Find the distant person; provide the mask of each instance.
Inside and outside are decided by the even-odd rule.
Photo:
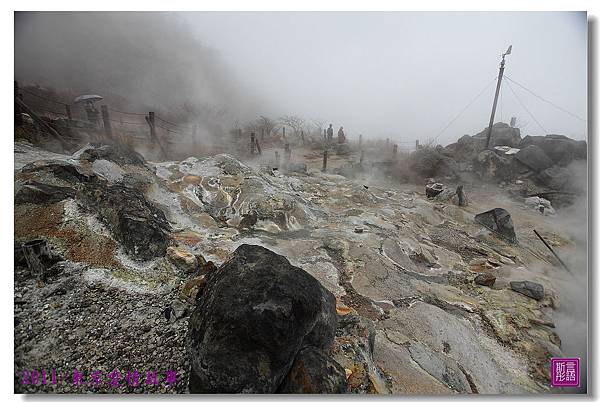
[[[98,125],[98,120],[99,114],[98,110],[94,106],[93,102],[89,101],[85,103],[85,109],[88,121],[96,125]]]
[[[330,124],[328,129],[327,130],[327,139],[328,141],[332,141],[333,137],[333,131],[332,124]]]
[[[341,144],[345,143],[346,142],[346,138],[345,134],[343,130],[343,127],[340,127],[339,131],[338,129],[338,143]]]

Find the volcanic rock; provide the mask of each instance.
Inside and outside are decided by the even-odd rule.
[[[25,184],[19,189],[15,195],[15,204],[31,203],[36,204],[45,204],[58,202],[68,198],[74,198],[76,193],[75,190],[69,187],[57,186],[36,182],[30,182]]]
[[[544,289],[541,284],[529,281],[511,281],[510,284],[512,290],[539,301],[539,300],[543,299],[544,295]]]
[[[496,278],[493,274],[488,272],[484,272],[479,274],[475,277],[474,282],[479,285],[491,287],[495,282]]]
[[[562,135],[548,135],[546,136],[528,136],[524,137],[519,146],[522,148],[531,145],[535,145],[541,148],[551,160],[555,163],[565,166],[572,161],[576,159],[587,159],[587,145],[586,141],[577,141]]]
[[[533,282],[529,281],[510,281],[510,288],[516,292],[521,293],[521,294],[536,300],[542,300],[544,297],[544,287],[538,283]]]
[[[194,272],[197,267],[197,260],[195,255],[184,249],[177,247],[172,246],[167,248],[166,254],[169,259],[173,264],[189,273]]]
[[[119,165],[124,165],[128,164],[141,166],[145,165],[145,161],[142,155],[135,151],[126,144],[114,142],[102,142],[98,143],[92,143],[87,147],[78,153],[81,160],[87,160],[91,162],[101,159],[109,160],[118,164]]]
[[[346,393],[348,390],[348,385],[344,368],[332,358],[319,349],[314,347],[308,347],[301,350],[298,354],[291,369],[279,390],[280,393],[294,393],[298,394],[303,393],[317,394]]]
[[[515,158],[520,162],[531,169],[536,172],[540,172],[552,166],[553,162],[546,154],[541,148],[535,145],[530,145],[520,150],[515,154]]]
[[[99,184],[94,186],[90,185],[83,191],[83,197],[87,208],[95,211],[109,228],[113,234],[123,245],[125,249],[134,259],[143,260],[164,256],[168,245],[170,226],[163,212],[147,200],[142,193],[121,184],[109,186]]]
[[[537,175],[537,181],[546,186],[552,189],[556,190],[560,190],[565,188],[569,184],[571,177],[571,172],[566,168],[555,165],[544,170]]]
[[[427,185],[425,191],[427,198],[432,198],[436,196],[441,193],[444,189],[444,187],[442,183],[435,183]]]
[[[499,122],[494,124],[492,128],[492,132],[490,140],[490,147],[499,146],[504,146],[517,147],[521,141],[520,131],[518,128],[510,127],[507,123]],[[486,127],[484,130],[477,134],[472,137],[480,140],[484,138],[487,142],[487,136],[488,130]],[[485,148],[485,141],[483,145]]]
[[[189,321],[188,344],[192,371],[190,378],[189,388],[192,393],[272,393],[277,391],[292,367],[299,351],[306,347],[312,346],[327,354],[333,343],[337,319],[335,297],[313,277],[301,269],[291,265],[286,258],[260,246],[243,244],[235,251],[232,258],[212,273]],[[311,367],[329,367],[327,362],[320,366],[313,363]]]
[[[475,221],[481,224],[490,230],[497,233],[505,239],[512,243],[516,243],[516,236],[513,223],[510,214],[504,209],[500,208],[497,208],[475,215]]]

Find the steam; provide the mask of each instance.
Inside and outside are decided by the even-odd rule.
[[[585,162],[578,161],[571,164],[568,169],[578,173],[571,176],[575,180],[574,185],[576,190],[581,194],[571,206],[560,210],[553,226],[555,231],[563,237],[569,238],[575,246],[569,249],[557,251],[573,275],[556,281],[555,288],[560,300],[560,305],[555,314],[556,330],[562,341],[561,348],[566,357],[581,357],[581,388],[578,392],[587,392],[587,349],[588,283],[588,265],[587,230],[588,226],[587,183],[587,167]]]
[[[257,115],[257,106],[221,60],[218,52],[202,44],[194,34],[191,25],[176,14],[141,12],[17,12],[15,16],[15,71],[17,81],[62,89],[69,89],[72,94],[95,93],[102,95],[110,106],[136,111],[158,110],[180,123],[188,121],[199,124],[204,132],[218,135],[236,120],[245,120]]]

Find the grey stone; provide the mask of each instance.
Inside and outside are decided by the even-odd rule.
[[[539,301],[539,300],[543,299],[544,295],[544,289],[541,284],[529,281],[511,281],[510,284],[512,290]]]
[[[539,183],[552,189],[557,190],[562,190],[569,186],[569,183],[571,179],[571,172],[565,168],[556,165],[544,170],[538,174],[536,178]]]
[[[475,278],[474,282],[479,285],[491,287],[495,283],[496,277],[491,273],[486,272],[478,274]]]
[[[524,165],[528,167],[532,170],[536,172],[540,172],[552,166],[553,162],[539,146],[533,145],[528,145],[515,154],[515,158]]]
[[[490,230],[498,234],[506,240],[512,243],[516,243],[516,234],[514,230],[514,226],[510,214],[504,209],[500,208],[497,208],[475,215],[475,221],[481,224]]]

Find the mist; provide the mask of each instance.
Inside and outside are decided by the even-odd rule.
[[[297,115],[307,120],[322,120],[344,128],[350,139],[357,136],[391,138],[397,141],[432,140],[445,145],[466,134],[473,134],[487,127],[501,53],[512,43],[514,51],[507,57],[506,75],[538,95],[585,120],[587,107],[587,24],[585,12],[289,12],[92,13],[73,12],[69,13],[15,13],[15,69],[18,79],[80,90],[112,92],[124,96],[131,102],[166,109],[192,103],[196,109],[227,111],[227,123],[250,120],[261,114],[274,118],[284,115]],[[514,115],[523,135],[564,134],[577,139],[586,139],[586,122],[560,111],[514,84],[503,84],[495,120],[508,122]],[[478,93],[479,98],[451,124],[445,128]]]
[[[188,22],[179,15],[171,13],[109,12],[66,12],[32,13],[15,13],[15,79],[25,83],[42,85],[78,94],[95,93],[102,95],[110,106],[132,111],[158,110],[176,118],[179,123],[192,119],[210,129],[216,130],[215,123],[230,125],[237,119],[251,119],[259,111],[255,103],[258,97],[243,89],[240,83],[222,60],[218,51],[204,45],[197,39]]]

